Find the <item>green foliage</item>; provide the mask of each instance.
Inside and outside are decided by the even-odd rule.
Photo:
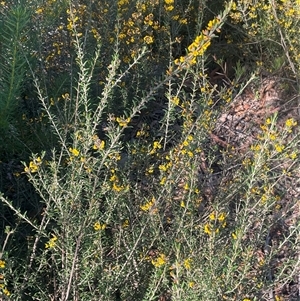
[[[20,122],[22,118],[23,104],[23,98],[22,94],[26,80],[26,72],[28,71],[27,58],[28,27],[30,14],[24,5],[17,4],[11,6],[6,12],[0,15],[0,149],[1,153],[0,158],[3,159],[10,154],[21,153],[24,148],[24,144],[20,140],[22,128]]]
[[[26,50],[27,30],[27,26],[29,19],[29,13],[23,5],[15,6],[10,9],[5,16],[1,16],[0,37],[1,50],[0,57],[1,67],[0,80],[0,127],[1,131],[9,129],[9,125],[13,120],[17,109],[20,105],[21,99],[22,83],[23,85],[26,69],[26,58],[25,54]]]
[[[285,9],[276,2],[269,6],[250,1],[222,2],[179,0],[59,2],[51,0],[41,3],[28,3],[27,9],[2,5],[5,47],[0,50],[6,64],[2,72],[4,97],[3,103],[6,110],[3,126],[9,134],[13,124],[18,123],[20,143],[33,151],[29,159],[4,155],[1,167],[0,215],[3,219],[0,241],[0,298],[15,300],[108,300],[167,300],[239,300],[244,301],[296,299],[299,274],[299,188],[300,152],[297,71],[297,50],[284,51],[286,43],[280,38],[282,33],[295,45],[293,26],[277,20],[279,15],[289,20],[289,14],[299,14],[299,9]],[[24,92],[26,99],[21,120],[16,116],[25,75],[28,85]],[[279,31],[265,18],[265,13],[283,24]],[[32,73],[27,77],[25,64],[28,53],[35,57],[27,63]],[[276,59],[264,62],[263,58],[273,53],[279,54]],[[266,33],[275,41],[276,47],[265,38]],[[8,142],[6,148],[10,149],[13,144]],[[32,31],[25,31],[29,23]],[[291,75],[287,81],[283,75]]]

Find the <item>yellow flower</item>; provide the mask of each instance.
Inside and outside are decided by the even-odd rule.
[[[216,216],[215,218],[215,213],[213,212],[209,215],[209,219],[213,221],[214,219],[215,221]]]
[[[195,282],[194,281],[190,281],[189,283],[189,287],[192,288],[195,286]]]
[[[94,143],[93,148],[95,150],[103,150],[105,146],[105,142],[104,140],[100,140],[98,136],[96,135],[94,135],[93,138]]]
[[[171,101],[173,104],[178,105],[179,105],[180,100],[178,96],[176,96],[172,98]]]
[[[110,181],[113,182],[118,180],[117,176],[114,174],[110,177]]]
[[[187,153],[190,158],[193,158],[194,156],[194,154],[190,151],[187,152]]]
[[[164,172],[167,171],[167,166],[162,164],[160,165],[159,166],[159,170],[164,171]]]
[[[101,222],[96,222],[93,227],[94,227],[94,230],[97,231],[106,229],[106,224],[105,223],[103,224],[99,223]]]
[[[123,185],[118,186],[117,183],[114,182],[113,185],[112,189],[117,192],[119,192],[126,189],[126,188],[128,188]]]
[[[280,153],[281,152],[283,151],[284,147],[283,145],[276,144],[275,147],[276,151]]]
[[[174,6],[172,5],[168,6],[165,6],[165,10],[168,11],[172,11],[174,8]]]
[[[261,148],[262,147],[258,144],[254,145],[251,145],[251,150],[255,151],[259,151]]]
[[[154,141],[153,146],[153,148],[150,152],[151,155],[155,154],[157,149],[160,149],[162,147],[160,143],[156,141]]]
[[[209,21],[209,22],[206,29],[209,31],[211,31],[219,22],[219,20],[215,18],[215,19]]]
[[[218,216],[218,220],[221,222],[225,220],[226,215],[227,214],[223,212]]]
[[[192,260],[190,259],[185,259],[183,264],[186,269],[190,269],[191,268],[191,264]]]
[[[286,123],[287,128],[288,126],[289,128],[297,125],[297,121],[296,121],[292,118],[288,119],[287,118],[285,125]]]
[[[189,144],[190,143],[186,140],[181,144],[184,146],[188,146]]]
[[[1,260],[0,261],[0,268],[3,268],[1,269],[5,268],[5,261]]]
[[[189,188],[189,183],[185,183],[184,187],[182,188],[185,190],[189,190],[190,186]]]
[[[260,125],[260,127],[262,130],[266,132],[268,129],[265,125]]]
[[[42,8],[38,8],[35,12],[37,13],[35,14],[39,14],[43,13],[44,9]]]
[[[152,201],[150,201],[145,204],[140,206],[141,210],[144,211],[149,211],[151,209],[155,202],[155,198],[154,197],[150,200]]]
[[[266,123],[268,125],[270,125],[272,122],[271,118],[267,118]]]
[[[69,150],[76,158],[79,154],[79,151],[75,148],[69,148]]]
[[[129,227],[129,220],[127,219],[123,222],[122,227],[122,228],[126,228]]]
[[[47,248],[51,249],[49,248],[54,248],[56,246],[57,236],[52,234],[53,237],[48,241],[49,242],[45,244],[45,248],[47,249]]]
[[[160,143],[156,141],[153,143],[153,148],[156,149],[160,149],[162,147]]]
[[[164,185],[166,182],[167,178],[165,177],[163,177],[160,182],[160,185]]]
[[[42,161],[40,157],[39,157],[35,159],[29,163],[29,167],[26,166],[24,170],[25,172],[29,172],[34,173],[38,171],[40,164],[41,166]]]
[[[116,119],[117,123],[118,121],[119,126],[124,127],[126,127],[130,121],[132,119],[128,118],[126,119],[118,117]]]
[[[235,241],[237,238],[237,236],[233,231],[232,236]]]
[[[38,171],[38,165],[36,165],[32,160],[29,164],[29,168],[30,172],[32,172],[33,173]]]
[[[205,224],[204,229],[204,233],[208,234],[209,236],[211,233],[211,228],[209,224]]]
[[[5,288],[2,290],[3,292],[6,296],[10,296],[10,292]]]
[[[146,171],[146,175],[148,173],[149,174],[153,174],[154,170],[154,166],[150,166]]]
[[[268,199],[267,195],[265,194],[264,193],[261,197],[262,204],[263,203],[265,203]]]
[[[166,257],[165,255],[161,253],[156,259],[154,259],[151,261],[153,265],[157,268],[163,266],[166,262]]]
[[[150,43],[151,45],[154,41],[154,40],[152,36],[148,36],[148,35],[144,37],[144,42],[149,45]]]

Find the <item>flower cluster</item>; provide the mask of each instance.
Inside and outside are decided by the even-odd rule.
[[[162,146],[160,142],[156,141],[154,141],[153,144],[152,148],[149,153],[151,155],[157,154],[158,150],[162,148]]]
[[[121,185],[120,182],[119,176],[117,174],[115,169],[111,169],[111,175],[109,181],[111,182],[112,186],[112,190],[116,192],[127,191],[129,187],[128,185]]]
[[[220,230],[220,228],[225,228],[226,226],[226,213],[224,212],[222,212],[218,214],[216,212],[212,212],[209,216],[209,218],[210,222],[205,224],[204,227],[204,233],[211,235],[214,233],[218,234]]]
[[[5,261],[1,260],[0,261],[0,268],[3,269],[5,268]]]
[[[104,140],[100,140],[98,136],[97,135],[93,135],[93,143],[94,141],[93,148],[95,150],[103,150],[105,146],[105,142]]]
[[[45,248],[47,249],[51,249],[55,247],[57,243],[57,236],[53,234],[52,233],[52,238],[45,244]]]
[[[276,115],[272,118],[267,118],[264,124],[263,123],[260,127],[263,132],[256,137],[261,141],[251,146],[251,150],[255,151],[254,156],[256,156],[260,152],[264,152],[266,156],[271,157],[280,154],[284,152],[286,148],[286,143],[285,139],[286,139],[288,135],[292,133],[293,129],[297,124],[297,122],[294,118],[290,118],[285,121],[284,127],[281,131],[276,126]],[[292,159],[297,159],[297,152],[293,151],[288,155]],[[270,142],[267,145],[266,142]]]
[[[107,226],[105,223],[100,223],[98,220],[93,226],[94,230],[96,231],[105,230]]]
[[[25,166],[24,171],[27,173],[34,173],[38,172],[39,169],[42,163],[42,161],[41,157],[38,157],[32,161],[30,161],[29,166]]]
[[[2,274],[1,270],[5,269],[6,263],[5,261],[0,259],[0,295],[1,297],[1,293],[8,297],[12,294],[10,292],[5,285],[5,278],[4,274]]]
[[[120,127],[127,127],[130,121],[130,118],[118,117],[117,116],[116,121]]]
[[[165,265],[167,261],[166,255],[162,253],[160,253],[156,258],[152,259],[151,263],[152,263],[154,267],[159,268]]]
[[[76,148],[69,148],[70,153],[75,157],[78,157],[80,153],[78,149]]]
[[[152,211],[150,210],[154,211],[152,209],[155,205],[155,199],[153,196],[152,199],[149,201],[148,201],[144,204],[140,206],[140,209],[143,211],[147,212],[148,211]]]
[[[203,56],[208,48],[211,44],[211,40],[214,35],[214,32],[218,32],[220,31],[221,23],[219,17],[216,17],[207,24],[206,30],[203,30],[200,35],[197,36],[194,40],[188,47],[188,52],[186,56],[182,56],[174,61],[175,65],[178,65],[182,67],[185,66],[189,67],[196,64],[198,58]]]
[[[164,9],[168,12],[174,10],[174,0],[164,0],[165,6],[164,4]]]
[[[202,57],[210,45],[211,44],[211,40],[210,36],[209,36],[203,32],[198,36],[196,37],[193,43],[188,46],[188,53],[186,56],[182,56],[174,61],[175,64],[181,66],[185,66],[189,67],[196,64],[197,62],[197,58]]]

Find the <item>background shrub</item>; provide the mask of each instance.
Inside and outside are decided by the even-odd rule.
[[[1,19],[3,34],[0,41],[2,62],[1,81],[1,126],[2,134],[1,181],[1,223],[0,282],[1,298],[17,300],[297,300],[299,293],[299,123],[297,41],[296,36],[298,3],[277,1],[264,4],[245,1],[231,2],[181,1],[97,1],[59,2],[51,1],[20,4],[1,2]]]

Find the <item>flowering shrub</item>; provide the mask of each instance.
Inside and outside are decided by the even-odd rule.
[[[16,160],[5,152],[0,195],[3,223],[0,258],[0,298],[16,300],[294,300],[299,297],[299,169],[298,57],[296,31],[299,2],[277,1],[265,4],[239,0],[212,4],[208,1],[178,0],[60,2],[49,0],[44,2],[29,2],[24,13],[17,3],[0,2],[1,21],[14,30],[20,19],[24,19],[21,33],[0,51],[3,58],[8,47],[15,51],[8,59],[12,72],[0,71],[0,79],[14,79],[0,83],[8,90],[16,81],[19,87],[13,91],[14,106],[4,130],[26,147]],[[12,62],[26,61],[17,81],[12,76],[17,69]],[[14,15],[19,8],[22,12],[13,20],[5,17]],[[278,61],[270,62],[271,53],[277,54]],[[7,142],[6,150],[16,142]],[[1,99],[1,106],[9,104]]]

